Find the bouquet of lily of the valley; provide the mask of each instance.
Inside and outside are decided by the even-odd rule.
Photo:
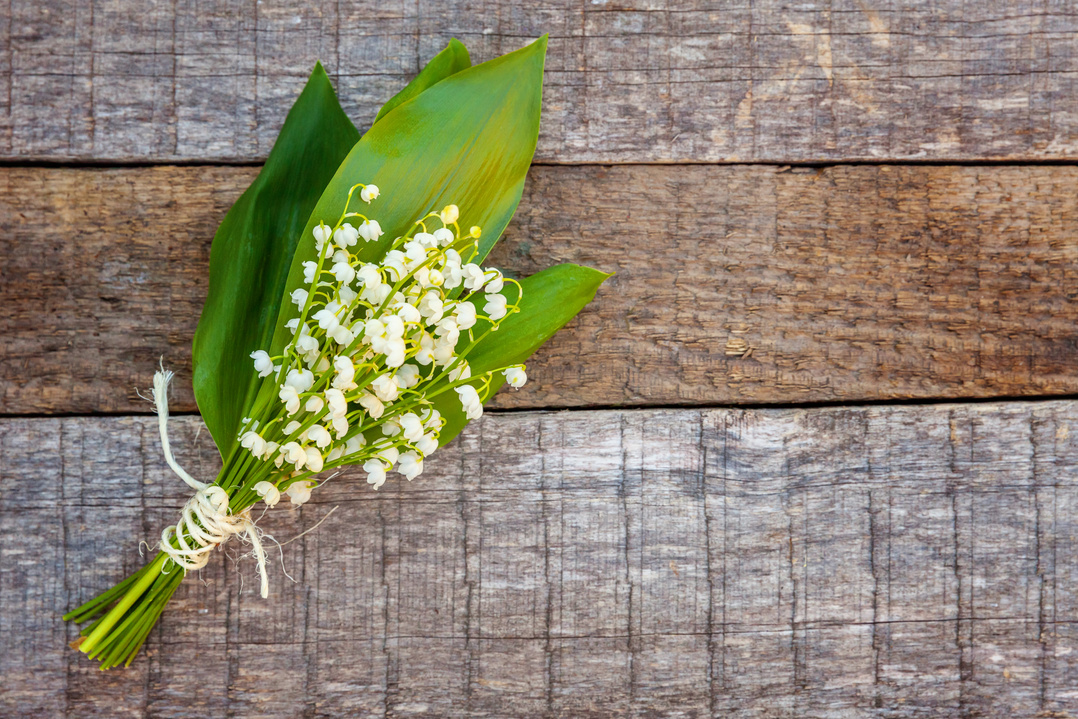
[[[506,382],[517,388],[527,380],[523,362],[592,298],[607,274],[574,265],[560,265],[518,281],[482,264],[516,209],[535,148],[539,123],[545,38],[517,51],[472,68],[465,47],[455,40],[379,112],[371,129],[361,138],[340,107],[325,72],[318,65],[289,115],[260,175],[227,214],[212,242],[209,292],[193,344],[194,390],[201,414],[222,456],[223,468],[212,482],[192,478],[174,459],[168,443],[167,371],[155,375],[153,392],[166,462],[194,491],[175,524],[164,529],[152,562],[64,618],[87,624],[75,645],[107,668],[131,662],[188,570],[204,567],[212,551],[234,536],[250,546],[260,568],[262,597],[269,595],[262,536],[250,511],[255,504],[304,503],[328,471],[358,464],[376,490],[393,470],[410,480],[420,474],[429,456],[482,414],[483,403]]]

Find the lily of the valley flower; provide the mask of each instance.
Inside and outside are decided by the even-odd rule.
[[[253,488],[256,493],[262,498],[268,506],[273,507],[280,501],[281,494],[276,485],[268,481],[263,480],[256,483]]]
[[[291,484],[285,491],[293,505],[299,506],[307,502],[311,496],[311,490],[316,484],[309,480],[299,480]]]
[[[518,365],[507,368],[504,372],[505,379],[511,387],[518,388],[526,384],[527,376],[523,365]]]
[[[370,202],[378,197],[380,192],[378,187],[372,184],[368,184],[361,189],[361,199],[365,202],[369,204]]]
[[[477,419],[482,416],[483,409],[481,400],[475,388],[470,385],[464,385],[456,388],[456,391],[460,397],[462,407],[465,412],[467,419],[472,420]]]
[[[479,227],[461,235],[458,224],[460,208],[449,204],[439,212],[427,215],[389,245],[380,263],[361,262],[355,251],[384,234],[376,219],[348,212],[334,228],[321,223],[312,230],[317,259],[303,262],[304,286],[291,292],[295,315],[284,324],[293,336],[278,358],[261,349],[251,354],[256,372],[276,383],[274,396],[260,403],[239,437],[240,446],[265,466],[261,474],[254,472],[253,492],[271,506],[286,494],[295,506],[306,502],[316,484],[314,474],[345,464],[361,464],[371,487],[380,488],[393,468],[410,481],[422,472],[424,459],[437,450],[445,421],[433,405],[437,396],[455,397],[468,420],[482,417],[481,393],[488,394],[493,373],[502,371],[508,384],[519,388],[526,380],[523,364],[474,375],[466,351],[520,305],[519,283],[504,278],[498,270],[477,265]],[[357,185],[361,200],[370,204],[382,194],[376,185]],[[519,293],[512,305],[502,291],[507,284],[515,284]]]
[[[274,365],[268,353],[263,350],[258,350],[250,354],[250,358],[254,359],[254,367],[259,377],[266,377],[273,372]]]

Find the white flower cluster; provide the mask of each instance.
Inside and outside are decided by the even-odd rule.
[[[285,492],[294,504],[306,502],[315,483],[307,477],[336,466],[361,463],[375,490],[385,482],[387,472],[394,468],[410,480],[423,471],[423,460],[437,449],[444,421],[430,400],[446,391],[455,391],[468,420],[479,418],[483,411],[480,391],[488,392],[493,372],[502,372],[509,385],[520,388],[527,380],[523,365],[512,365],[473,378],[466,356],[469,350],[509,314],[517,311],[522,293],[519,283],[469,261],[478,254],[479,226],[462,235],[458,225],[459,211],[455,204],[417,220],[404,236],[396,238],[378,265],[360,260],[361,249],[384,235],[378,222],[346,208],[335,228],[322,224],[312,230],[318,259],[303,263],[304,286],[290,294],[299,314],[285,324],[294,336],[279,357],[260,349],[251,355],[260,378],[274,376],[276,394],[263,393],[241,431],[239,442],[257,462],[247,486],[272,507]],[[380,195],[376,185],[353,186],[347,201],[358,188],[361,199],[369,204]],[[510,304],[502,289],[509,284],[517,286],[516,301]]]

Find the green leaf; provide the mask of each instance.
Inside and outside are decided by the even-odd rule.
[[[193,342],[194,391],[201,414],[223,457],[232,451],[242,414],[259,383],[249,355],[253,350],[267,346],[275,328],[282,297],[298,238],[326,184],[360,135],[341,108],[322,65],[317,63],[306,85],[290,112],[262,171],[227,214],[214,237],[211,250],[209,292]]]
[[[460,206],[460,227],[479,225],[484,230],[479,250],[484,257],[508,223],[519,202],[538,136],[546,36],[525,48],[453,74],[391,110],[364,135],[343,162],[314,209],[294,257],[286,291],[303,286],[303,261],[316,259],[312,230],[321,222],[334,227],[343,213],[349,189],[358,182],[377,184],[383,194],[368,207],[355,196],[352,207],[378,221],[386,234],[381,241],[367,244],[357,253],[363,261],[375,261],[384,255],[387,246],[427,212],[451,203]],[[283,324],[297,314],[293,305],[283,303],[270,353],[277,355],[292,335]]]
[[[374,121],[376,123],[397,106],[411,99],[446,78],[471,66],[470,56],[465,46],[459,40],[452,38],[446,48],[436,55],[407,86],[392,98],[381,108]]]
[[[521,281],[523,293],[519,312],[505,318],[497,331],[490,333],[468,354],[467,358],[474,377],[506,366],[524,362],[559,329],[580,312],[593,298],[598,288],[610,275],[591,268],[570,264],[562,264],[544,270]],[[433,404],[447,421],[439,438],[443,446],[459,434],[467,423],[457,393],[451,390],[435,397]],[[498,372],[490,382],[490,391],[481,397],[484,402],[504,384],[504,376]],[[517,287],[508,283],[502,292],[511,303],[516,297]],[[490,326],[482,320],[472,329],[477,337]]]

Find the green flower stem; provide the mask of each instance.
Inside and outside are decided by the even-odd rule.
[[[63,621],[73,621],[77,623],[81,623],[98,614],[102,608],[108,605],[127,590],[148,568],[147,564],[139,570],[126,578],[112,588],[77,608],[62,616]]]
[[[80,644],[79,649],[88,655],[100,641],[107,636],[109,632],[132,606],[153,583],[157,579],[167,557],[164,553],[160,552],[144,574],[137,582],[109,612],[99,626]]]

